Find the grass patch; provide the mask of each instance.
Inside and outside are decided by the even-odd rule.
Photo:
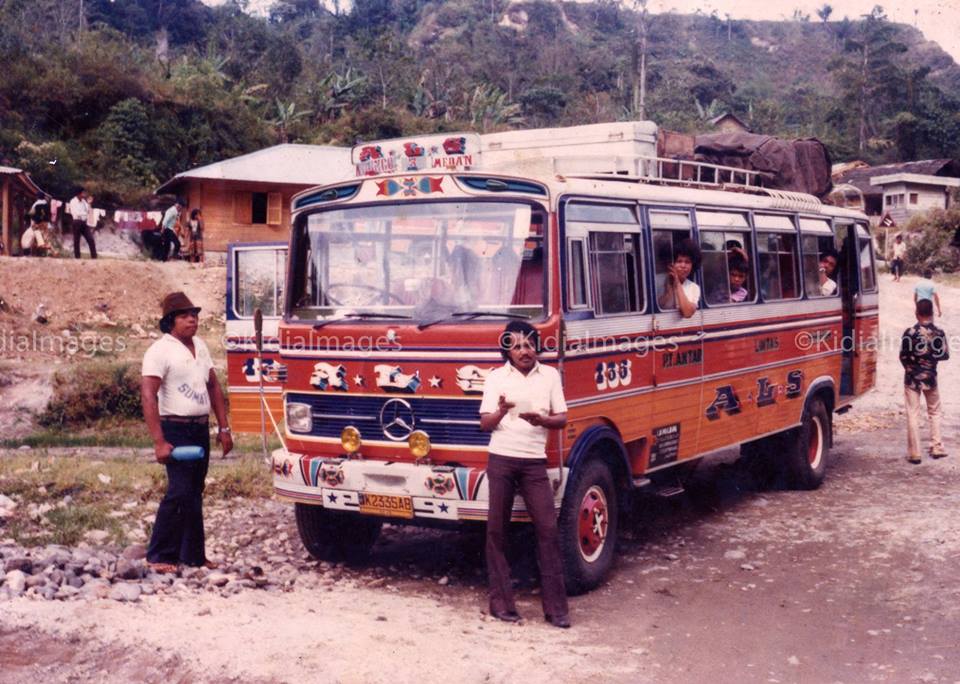
[[[39,425],[49,428],[59,428],[90,424],[105,419],[138,418],[142,416],[140,397],[140,377],[138,369],[134,364],[111,364],[95,363],[74,370],[71,374],[57,373],[54,377],[54,394],[44,411],[38,417]]]
[[[0,492],[18,502],[13,517],[0,523],[0,537],[12,537],[19,543],[32,546],[52,543],[73,545],[82,540],[89,530],[107,531],[107,543],[123,545],[133,541],[144,541],[150,533],[153,514],[166,489],[166,469],[152,461],[136,455],[113,456],[102,460],[73,456],[56,456],[41,452],[28,454],[17,453],[0,456]],[[212,461],[208,477],[211,481],[204,493],[207,502],[230,500],[234,498],[269,498],[272,493],[272,473],[257,454],[236,459]]]

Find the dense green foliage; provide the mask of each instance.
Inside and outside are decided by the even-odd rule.
[[[63,198],[77,182],[89,186],[100,200],[134,202],[179,171],[281,141],[350,144],[358,140],[422,132],[592,123],[645,116],[666,127],[690,132],[707,130],[709,118],[731,110],[757,131],[790,137],[817,136],[828,144],[835,159],[861,158],[874,163],[960,155],[960,68],[913,29],[888,22],[879,7],[863,19],[815,22],[799,12],[788,22],[739,22],[716,15],[642,15],[613,0],[578,3],[493,0],[354,0],[349,11],[328,11],[316,0],[277,0],[267,19],[245,15],[238,0],[213,8],[188,0],[4,0],[0,12],[0,161],[28,169],[43,187]],[[645,102],[638,100],[640,62],[646,63]]]
[[[920,274],[926,269],[948,273],[960,271],[960,250],[950,244],[960,233],[960,205],[953,205],[949,210],[933,209],[911,218],[906,228],[908,235],[920,235],[919,239],[909,239],[905,261],[909,270]]]

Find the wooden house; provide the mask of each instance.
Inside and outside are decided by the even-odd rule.
[[[725,112],[709,120],[710,125],[716,132],[725,133],[751,132],[747,124],[734,114],[729,112]]]
[[[4,166],[0,166],[0,234],[2,238],[3,249],[0,253],[7,255],[20,253],[19,237],[29,224],[26,215],[34,201],[44,194],[34,182],[28,173],[18,168]]]
[[[350,148],[296,144],[281,144],[177,174],[158,188],[156,194],[172,194],[187,200],[187,213],[196,207],[202,209],[204,222],[204,247],[207,252],[225,252],[229,243],[246,242],[284,241],[288,239],[290,227],[290,203],[293,195],[312,186],[333,182],[352,175],[353,168],[350,162]]]
[[[843,171],[834,177],[834,182],[855,187],[862,194],[863,206],[856,206],[867,214],[876,225],[882,217],[888,217],[895,225],[902,226],[915,214],[934,208],[946,208],[950,206],[951,189],[960,187],[960,161],[949,159],[934,159],[876,166],[863,166]]]

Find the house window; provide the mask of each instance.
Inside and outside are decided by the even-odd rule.
[[[887,206],[891,206],[893,203],[894,197],[888,194],[885,198],[885,202]]]
[[[234,197],[234,222],[239,224],[270,225],[280,225],[282,218],[282,193],[252,192],[235,192]]]
[[[911,205],[915,205],[918,204],[918,193],[910,193],[909,196],[909,201]]]
[[[905,195],[901,192],[898,196],[898,204],[903,205],[905,204]]]

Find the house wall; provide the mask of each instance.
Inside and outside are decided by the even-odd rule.
[[[249,242],[286,241],[290,234],[290,203],[293,195],[309,187],[304,185],[289,185],[198,179],[190,179],[177,189],[177,194],[186,198],[188,205],[187,213],[197,207],[202,209],[205,229],[204,236],[204,249],[209,252],[225,252],[229,243]],[[255,224],[250,221],[249,192],[279,196],[279,209],[274,212],[276,202],[272,202],[268,210],[268,224]]]
[[[905,225],[909,218],[915,214],[935,208],[946,208],[947,193],[943,187],[906,183],[899,183],[884,186],[883,211],[889,214],[899,226]]]

